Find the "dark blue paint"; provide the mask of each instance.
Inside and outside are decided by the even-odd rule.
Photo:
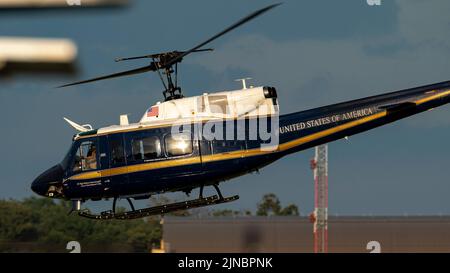
[[[153,193],[159,193],[167,191],[188,191],[199,186],[215,184],[256,170],[265,166],[286,155],[375,128],[386,124],[427,110],[448,103],[450,99],[448,95],[417,106],[413,103],[427,95],[431,91],[441,92],[450,89],[450,81],[431,85],[399,91],[327,106],[305,111],[279,116],[279,128],[297,123],[309,121],[366,108],[372,109],[374,113],[381,112],[387,109],[388,113],[385,117],[378,119],[308,142],[285,151],[240,158],[224,160],[157,169],[108,177],[102,177],[102,182],[100,186],[80,188],[77,183],[89,181],[65,181],[64,194],[65,198],[74,199],[95,199],[127,195]],[[191,157],[203,157],[213,154],[221,154],[238,150],[244,151],[257,147],[261,144],[261,140],[249,140],[247,134],[246,139],[229,146],[223,145],[227,141],[219,140],[209,141],[203,137],[193,142],[193,153],[179,158]],[[103,170],[114,167],[107,159],[111,158],[109,146],[112,139],[121,139],[125,146],[126,155],[130,155],[130,138],[137,134],[146,133],[161,137],[162,149],[165,150],[163,138],[170,133],[171,127],[164,127],[136,132],[118,133],[93,138],[99,141],[101,152],[105,153],[106,157],[100,159],[100,169]],[[281,144],[325,130],[358,119],[358,118],[347,120],[281,134],[279,135]],[[63,175],[66,179],[72,175],[67,167],[75,152],[73,148],[61,165],[65,170]],[[47,183],[38,179],[33,184],[33,189],[40,189],[37,193],[42,194],[42,187],[38,186],[39,182]],[[154,161],[162,161],[171,160],[178,157],[165,156]],[[137,164],[142,164],[142,162],[125,162],[122,166]],[[246,130],[248,133],[248,126],[249,120],[246,120]],[[47,173],[46,177],[56,179]],[[228,123],[233,122],[236,126],[236,121],[227,121]],[[195,131],[192,124],[190,130]],[[77,140],[74,144],[75,145],[81,140]]]

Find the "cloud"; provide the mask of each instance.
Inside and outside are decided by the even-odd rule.
[[[370,37],[352,37],[325,39],[307,39],[274,40],[262,35],[246,35],[230,41],[216,50],[215,54],[194,58],[190,62],[202,66],[217,77],[228,77],[230,70],[246,71],[255,80],[255,84],[278,86],[281,108],[285,113],[342,101],[450,79],[450,62],[442,56],[448,56],[450,52],[450,38],[448,34],[450,19],[445,13],[450,10],[450,2],[438,1],[434,5],[427,1],[398,0],[396,3],[398,7],[396,25],[391,26],[396,30],[385,35]],[[450,124],[450,119],[440,119],[435,125]],[[434,122],[424,119],[419,119],[429,125]]]

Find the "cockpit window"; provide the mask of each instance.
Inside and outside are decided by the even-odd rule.
[[[95,141],[89,140],[90,141],[85,141],[81,142],[75,155],[75,159],[73,164],[72,171],[75,172],[94,170],[97,169],[97,146]]]

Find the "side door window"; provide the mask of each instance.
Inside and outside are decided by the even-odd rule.
[[[85,140],[81,141],[77,150],[75,156],[71,169],[73,173],[75,173],[94,170],[98,169],[98,165],[97,140],[95,139],[91,139],[89,140]]]
[[[109,145],[110,163],[110,167],[117,167],[122,166],[126,164],[125,153],[125,151],[123,143],[123,136],[122,134],[119,134],[115,135],[110,135],[108,138]]]
[[[191,154],[193,153],[193,146],[191,134],[190,132],[182,132],[184,133],[170,134],[166,135],[164,138],[167,156],[179,156]]]
[[[158,136],[137,135],[131,138],[131,153],[129,156],[129,161],[135,162],[146,161],[157,159],[162,157],[162,153],[161,142]]]
[[[108,188],[113,188],[116,192],[124,189],[129,181],[129,177],[126,156],[125,157],[124,137],[124,133],[116,133],[107,135],[107,152],[109,160],[109,169],[102,172],[105,174],[103,178],[106,183],[110,183]]]

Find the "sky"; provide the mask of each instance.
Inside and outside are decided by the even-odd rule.
[[[284,4],[210,44],[215,52],[193,54],[183,60],[179,79],[186,95],[241,88],[234,80],[251,76],[253,85],[277,86],[281,112],[288,113],[353,99],[443,81],[450,80],[450,0],[382,0],[381,6],[369,6],[365,0],[285,0]],[[162,99],[161,86],[156,74],[145,74],[63,89],[53,88],[64,83],[145,65],[145,61],[114,63],[115,58],[166,51],[188,49],[253,11],[274,1],[227,0],[155,1],[134,0],[128,8],[73,10],[0,11],[0,36],[21,36],[71,38],[79,45],[78,72],[74,75],[57,75],[18,73],[0,76],[1,149],[3,153],[0,168],[0,198],[22,198],[34,195],[30,189],[30,183],[41,172],[59,162],[69,148],[74,130],[61,119],[66,116],[82,124],[91,123],[95,128],[119,123],[119,114],[129,114],[130,120],[136,122],[150,105]],[[450,170],[449,166],[450,106],[445,106],[404,120],[329,144],[329,213],[333,215],[391,215],[450,214]],[[240,194],[241,199],[216,208],[253,209],[265,193],[275,193],[284,205],[297,203],[303,216],[313,211],[313,176],[308,164],[314,153],[311,149],[284,158],[254,174],[243,176],[220,185],[226,195]]]

